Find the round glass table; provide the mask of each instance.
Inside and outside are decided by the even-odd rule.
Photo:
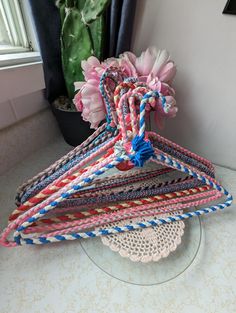
[[[129,259],[121,257],[119,253],[113,251],[102,243],[101,238],[94,238],[90,240],[85,239],[80,242],[82,248],[92,262],[105,273],[121,281],[132,284],[141,285],[150,285],[161,284],[171,280],[183,273],[188,267],[190,267],[198,253],[201,244],[202,234],[202,227],[200,218],[197,217],[190,219],[185,221],[185,226],[184,233],[182,237],[181,243],[174,252],[171,252],[167,257],[162,259],[157,262],[144,263],[138,262],[133,262]]]

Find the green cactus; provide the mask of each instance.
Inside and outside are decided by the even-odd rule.
[[[101,15],[93,22],[89,25],[88,26],[88,27],[90,31],[90,35],[92,39],[93,45],[94,54],[97,58],[101,60],[103,56],[104,35],[105,31],[105,22],[104,17],[105,16]]]
[[[108,4],[109,1],[105,0],[95,0],[97,1],[91,0],[86,0],[83,8],[81,12],[83,18],[85,23],[88,24],[89,24],[97,19],[104,11],[104,10]]]
[[[72,99],[74,94],[74,81],[83,81],[83,76],[81,68],[81,61],[88,58],[93,52],[93,48],[92,44],[88,30],[86,26],[81,20],[81,16],[79,11],[76,7],[72,9],[67,9],[66,16],[62,28],[61,38],[62,60],[63,69],[64,75],[69,97]]]
[[[81,12],[83,8],[86,0],[75,0],[75,5]]]
[[[84,80],[81,67],[81,61],[88,58],[89,56],[94,55],[100,59],[102,58],[104,33],[104,11],[110,0],[96,0],[98,1],[90,0],[60,0],[56,2],[60,12],[62,26],[61,35],[61,50],[63,70],[68,93],[70,99],[74,98],[74,82]]]
[[[56,4],[59,9],[61,21],[61,23],[62,25],[65,18],[65,0],[59,0],[55,2],[57,3]]]

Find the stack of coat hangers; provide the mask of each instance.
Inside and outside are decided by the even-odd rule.
[[[170,223],[220,210],[231,205],[232,197],[214,177],[214,170],[211,162],[185,149],[153,132],[145,130],[145,120],[153,109],[158,105],[164,114],[168,114],[169,107],[161,93],[151,90],[143,83],[127,77],[116,68],[111,67],[105,71],[101,79],[100,87],[107,111],[107,122],[101,126],[84,142],[52,165],[20,187],[16,199],[17,207],[10,216],[8,225],[1,235],[0,244],[9,247],[28,244],[40,244],[109,235],[150,227],[157,227],[162,224]],[[123,227],[116,226],[106,229],[105,224],[127,220]],[[220,203],[206,207],[204,205],[220,198],[224,198]],[[136,223],[127,223],[131,218],[135,218]],[[148,219],[148,216],[155,216],[160,218]],[[118,175],[113,169],[119,169]],[[174,212],[183,212],[180,214],[171,214]],[[162,183],[157,179],[162,176]]]

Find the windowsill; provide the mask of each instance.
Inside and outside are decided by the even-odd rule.
[[[29,63],[39,62],[41,61],[41,57],[39,52],[23,52],[19,53],[14,53],[4,54],[0,54],[0,70],[4,69],[7,67],[11,67],[17,65],[21,66],[21,65]]]

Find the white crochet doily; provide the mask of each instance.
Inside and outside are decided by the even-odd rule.
[[[145,263],[153,261],[157,261],[168,256],[170,252],[174,251],[181,242],[181,238],[184,233],[184,229],[185,225],[183,221],[174,222],[165,224],[156,227],[152,227],[106,236],[101,237],[102,242],[112,250],[119,253],[123,257],[129,258],[132,262],[143,262]],[[108,228],[116,226],[122,226],[138,222],[170,216],[176,214],[183,214],[180,210],[173,213],[164,214],[160,214],[153,216],[131,219],[105,225],[101,228]]]

